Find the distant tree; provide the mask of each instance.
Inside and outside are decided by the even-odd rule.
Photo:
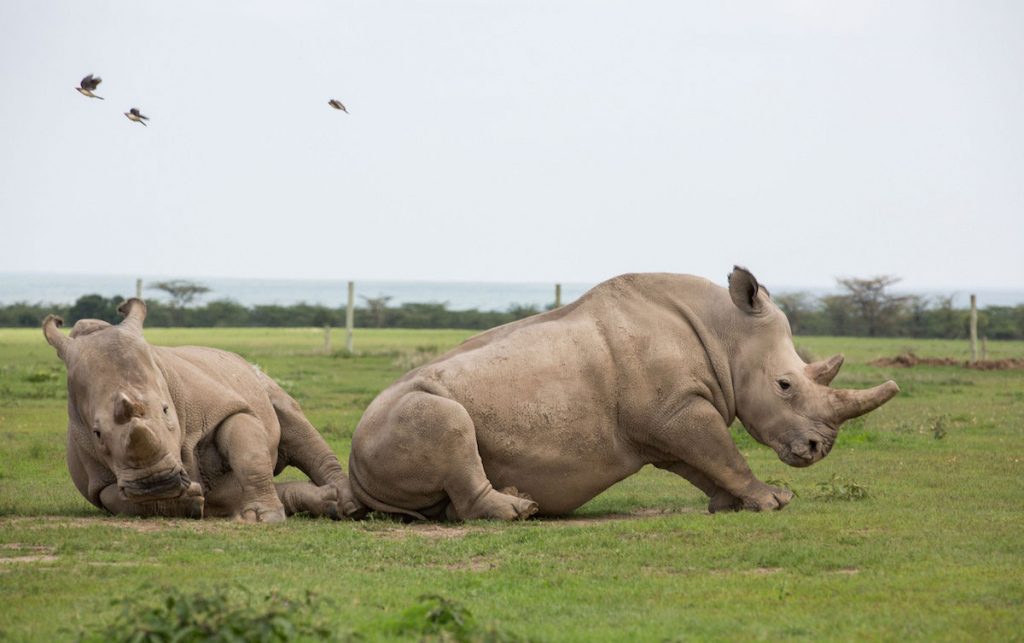
[[[184,280],[172,280],[154,283],[150,288],[165,291],[171,298],[171,305],[175,308],[184,308],[191,304],[197,296],[211,291],[209,288],[203,285],[197,283]]]
[[[520,304],[513,304],[508,307],[507,312],[516,320],[522,319],[531,316],[538,314],[539,312],[538,308],[534,305]],[[553,309],[553,306],[548,309]]]
[[[69,311],[68,316],[68,323],[72,324],[81,319],[100,319],[115,324],[121,320],[116,308],[125,300],[120,296],[108,298],[98,294],[88,294],[78,298]]]
[[[381,294],[377,297],[368,297],[364,295],[359,296],[365,301],[368,315],[372,319],[375,326],[379,328],[384,326],[388,307],[388,303],[394,298],[391,296],[386,296]]]
[[[829,295],[822,298],[823,312],[826,322],[826,335],[853,336],[860,334],[855,312],[848,297],[841,295]]]
[[[863,324],[867,336],[877,336],[892,331],[892,327],[904,310],[909,297],[897,296],[886,291],[888,287],[900,281],[899,277],[888,275],[881,275],[867,279],[855,278],[840,278],[836,281],[848,292],[845,296]]]
[[[812,296],[805,292],[775,294],[772,298],[775,303],[785,314],[790,324],[793,334],[804,334],[809,330],[807,322],[815,310],[815,304]]]

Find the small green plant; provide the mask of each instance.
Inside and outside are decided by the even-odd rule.
[[[765,483],[769,485],[779,487],[788,490],[793,493],[794,497],[799,497],[799,493],[793,487],[791,481],[787,478],[773,478],[765,480]]]
[[[817,483],[818,491],[815,497],[822,500],[831,501],[847,501],[862,500],[868,498],[868,492],[865,487],[854,482],[848,482],[842,481],[839,475],[834,473],[831,477],[829,481]]]
[[[109,625],[81,630],[76,638],[83,642],[111,641],[116,642],[178,643],[253,641],[270,643],[305,639],[338,640],[337,634],[320,623],[315,614],[317,603],[314,594],[308,591],[302,599],[293,599],[273,592],[258,600],[244,588],[238,588],[244,598],[237,598],[223,586],[205,594],[199,593],[187,594],[171,588],[154,588],[143,586],[131,596],[115,600],[113,604],[122,606],[120,614]],[[155,604],[148,598],[155,595],[164,598]]]
[[[30,373],[24,377],[25,381],[32,383],[57,382],[60,378],[60,373],[50,370],[37,370]]]
[[[466,643],[504,643],[524,640],[516,636],[499,630],[493,625],[481,626],[466,607],[456,601],[437,595],[420,595],[417,604],[404,611],[391,629],[395,635],[413,638],[420,641],[434,641]]]
[[[938,416],[931,421],[931,433],[933,438],[937,440],[943,439],[947,434],[947,426],[949,422],[949,416],[945,414]]]

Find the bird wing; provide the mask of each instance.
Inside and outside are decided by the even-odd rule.
[[[89,74],[81,80],[80,85],[83,89],[91,89],[90,85],[92,84],[93,75]]]
[[[129,112],[133,115],[136,116],[140,116],[140,113],[138,108],[130,108]]]

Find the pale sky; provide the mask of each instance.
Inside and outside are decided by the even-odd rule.
[[[2,0],[0,12],[0,271],[340,279],[593,282],[627,271],[700,273],[721,283],[734,262],[748,266],[766,283],[806,286],[832,285],[836,276],[900,275],[905,289],[1024,288],[1024,2],[828,2],[813,0],[731,2],[621,1],[123,2]],[[73,89],[88,72],[100,76],[103,101],[86,99]],[[133,106],[152,118],[148,128],[128,121],[122,114]],[[346,103],[350,116],[327,107],[329,97]]]

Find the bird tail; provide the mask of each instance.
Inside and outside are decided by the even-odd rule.
[[[105,100],[104,98],[97,95],[93,95],[93,97],[101,100]]]

